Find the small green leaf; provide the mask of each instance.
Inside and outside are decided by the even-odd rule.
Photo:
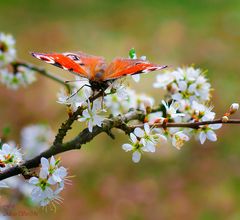
[[[132,59],[136,59],[137,55],[136,57],[136,52],[134,48],[131,48],[129,51],[129,57]]]
[[[5,137],[9,135],[11,131],[11,128],[8,126],[7,126],[3,128],[2,131],[3,136]]]

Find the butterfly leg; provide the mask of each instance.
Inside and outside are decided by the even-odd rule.
[[[69,83],[72,83],[80,81],[89,81],[85,79],[80,79],[78,80],[67,80],[63,82],[67,84]]]
[[[103,110],[104,108],[104,93],[103,91],[101,98],[102,98],[101,102],[101,106]]]

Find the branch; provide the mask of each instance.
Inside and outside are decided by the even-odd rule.
[[[57,82],[66,87],[67,90],[70,94],[70,88],[72,88],[68,85],[70,84],[65,83],[65,81],[60,78],[53,75],[48,72],[44,69],[34,66],[32,64],[20,62],[16,62],[11,64],[16,68],[19,66],[22,66],[30,69],[37,72],[42,75],[47,77]]]
[[[66,121],[62,123],[61,127],[59,129],[54,141],[53,145],[57,146],[62,144],[63,140],[67,133],[71,128],[72,125],[74,121],[78,119],[78,116],[82,114],[82,112],[84,109],[81,105]],[[101,97],[103,97],[103,93],[101,92],[100,92],[95,95],[91,96],[89,99],[90,102],[92,102],[98,98]]]
[[[93,131],[89,132],[88,128],[85,129],[77,135],[74,139],[70,141],[65,143],[61,143],[53,144],[49,149],[32,159],[25,162],[21,165],[10,168],[4,172],[0,173],[0,181],[18,174],[23,174],[28,169],[38,167],[41,157],[48,158],[52,156],[63,152],[81,148],[82,145],[87,143],[97,136],[99,134],[105,132],[108,134],[112,128],[117,128],[123,131],[127,134],[131,132],[137,127],[143,127],[143,124],[139,125],[132,126],[128,126],[127,123],[132,120],[136,120],[143,121],[144,115],[143,111],[139,111],[133,110],[135,111],[131,111],[124,115],[116,117],[112,119],[108,119],[104,120],[102,127],[94,126]],[[199,126],[213,124],[240,124],[240,119],[231,119],[227,121],[222,121],[222,119],[217,119],[212,121],[197,122],[187,123],[167,123],[163,124],[159,123],[152,124],[152,126],[161,128],[172,127],[183,127],[195,129],[199,129]],[[58,132],[63,134],[59,136],[63,139],[69,129],[77,116],[82,110],[82,108],[79,108],[72,118],[71,116],[62,126],[63,132],[64,133]],[[100,96],[99,92],[98,94],[90,98],[92,101]]]
[[[33,168],[38,167],[39,164],[42,156],[43,157],[48,158],[54,155],[67,151],[76,149],[80,149],[83,144],[85,144],[90,141],[99,134],[103,132],[107,132],[111,130],[113,128],[125,129],[126,127],[126,123],[132,120],[134,120],[141,119],[143,114],[141,111],[132,111],[122,116],[119,116],[111,120],[110,119],[106,119],[103,123],[102,127],[95,126],[92,132],[89,132],[88,128],[85,129],[81,132],[72,140],[68,142],[63,144],[53,145],[47,150],[34,158],[25,162],[21,165],[10,168],[4,172],[0,173],[0,181],[13,176],[20,174],[22,174],[24,170]]]
[[[224,121],[221,119],[214,119],[216,120],[208,121],[199,122],[181,123],[155,123],[150,126],[153,127],[163,128],[172,127],[183,127],[187,128],[198,129],[200,126],[214,124],[240,124],[240,119],[229,119],[228,121]],[[143,127],[143,124],[139,124],[141,125],[136,125],[130,127],[133,129],[137,127]]]

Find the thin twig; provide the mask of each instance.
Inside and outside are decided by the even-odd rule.
[[[71,88],[69,84],[65,83],[65,80],[62,79],[53,75],[45,70],[45,69],[40,68],[28,63],[20,62],[17,62],[13,63],[14,68],[15,67],[22,66],[30,69],[37,72],[42,75],[47,77],[57,82],[66,87],[67,90],[70,94],[70,90]]]
[[[217,120],[207,121],[198,122],[182,123],[155,123],[149,126],[154,127],[162,128],[169,127],[183,127],[188,128],[197,129],[201,126],[213,124],[240,124],[240,119],[229,119],[228,121],[224,121],[221,119],[215,119]],[[137,127],[143,127],[143,124],[141,124],[132,126],[130,127],[133,129]]]

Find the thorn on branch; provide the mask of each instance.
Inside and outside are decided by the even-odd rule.
[[[108,130],[105,130],[105,132],[108,136],[114,140],[115,138],[115,136],[110,129],[106,129]]]
[[[29,170],[27,167],[23,166],[21,168],[20,166],[21,173],[25,179],[30,179],[32,177],[37,177],[37,174],[33,171]]]

